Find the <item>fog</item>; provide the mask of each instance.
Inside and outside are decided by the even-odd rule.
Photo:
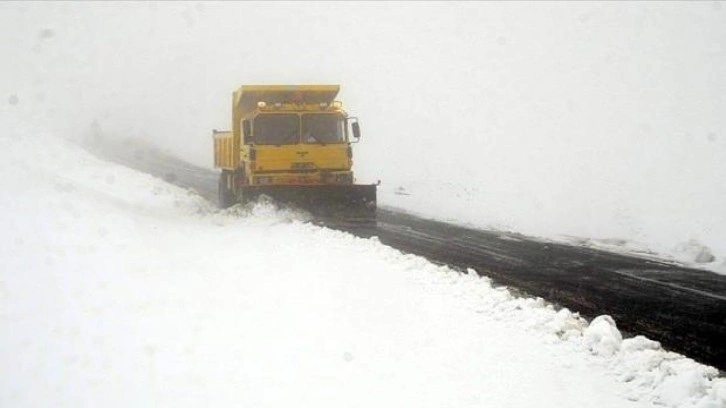
[[[69,138],[83,137],[95,123],[106,136],[146,140],[194,164],[212,167],[211,128],[229,128],[231,92],[241,84],[342,84],[340,98],[350,113],[360,118],[364,141],[356,145],[355,168],[362,183],[381,179],[382,203],[407,205],[431,216],[484,226],[497,226],[531,234],[632,239],[666,251],[692,239],[710,246],[717,254],[726,254],[726,114],[726,4],[718,2],[532,2],[475,2],[169,3],[23,3],[0,3],[0,108],[29,126]],[[397,188],[411,192],[404,201],[389,193]]]

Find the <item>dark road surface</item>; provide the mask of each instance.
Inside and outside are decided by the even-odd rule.
[[[590,318],[602,314],[610,314],[625,333],[641,334],[662,343],[666,348],[726,371],[726,277],[710,272],[588,248],[545,242],[514,234],[470,229],[408,215],[389,209],[379,209],[377,227],[347,230],[359,236],[377,236],[381,242],[405,252],[423,256],[432,261],[463,270],[470,267],[500,283],[570,309]],[[161,178],[180,186],[193,189],[209,200],[216,202],[218,172],[194,166],[156,151],[127,144],[104,149],[101,155],[125,165]]]

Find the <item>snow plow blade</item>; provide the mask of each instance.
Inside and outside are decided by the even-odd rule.
[[[262,196],[267,196],[277,202],[307,211],[320,220],[327,222],[350,224],[362,224],[375,223],[377,202],[376,201],[376,185],[309,185],[285,186],[276,185],[272,186],[242,186],[242,195],[245,201],[253,201]]]

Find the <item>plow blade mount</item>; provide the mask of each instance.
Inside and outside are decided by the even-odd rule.
[[[375,221],[376,215],[376,185],[326,185],[304,186],[245,186],[242,190],[243,201],[253,201],[262,195],[267,196],[278,202],[302,209],[309,212],[318,218],[345,221],[354,223]]]

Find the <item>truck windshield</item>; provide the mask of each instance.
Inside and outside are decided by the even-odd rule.
[[[332,143],[341,143],[345,142],[345,123],[342,116],[335,114],[303,114],[301,119],[302,127],[302,139],[304,143],[319,143],[323,144]]]
[[[261,114],[254,118],[254,133],[255,143],[260,144],[270,144],[274,145],[289,144],[295,144],[299,142],[299,116],[295,114]]]

